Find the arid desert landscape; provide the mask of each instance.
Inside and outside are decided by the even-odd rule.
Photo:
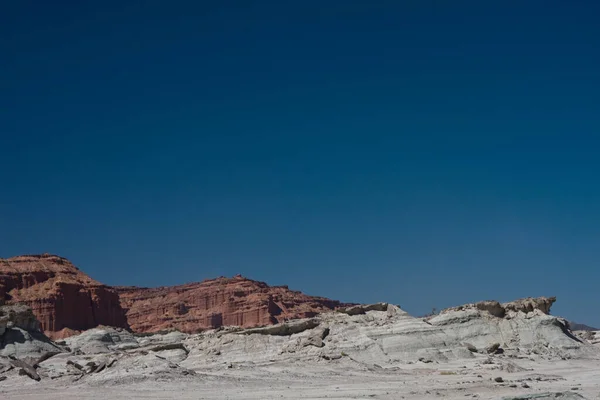
[[[600,184],[600,1],[409,1],[337,0],[315,1],[92,1],[6,0],[0,6],[0,378],[0,400],[241,399],[600,400]]]
[[[111,288],[94,281],[65,259],[50,254],[2,259],[0,285],[4,300],[0,318],[0,399],[63,399],[98,398],[164,399],[171,398],[200,399],[403,399],[600,399],[600,334],[595,331],[571,331],[568,321],[549,313],[556,298],[528,298],[506,303],[483,301],[447,309],[426,317],[413,317],[394,304],[344,304],[291,291],[286,287],[272,287],[240,277],[226,278],[173,288]]]

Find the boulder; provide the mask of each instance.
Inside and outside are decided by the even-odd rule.
[[[471,352],[473,353],[477,353],[478,352],[477,348],[473,345],[469,343],[464,343],[465,347]]]
[[[36,364],[45,358],[48,358],[63,351],[60,347],[55,344],[40,331],[40,325],[32,311],[27,305],[6,305],[0,307],[0,356],[10,357],[14,357],[32,364]]]
[[[500,347],[500,344],[498,343],[493,343],[486,347],[486,352],[489,354],[495,354],[499,351]]]
[[[504,317],[506,312],[504,307],[500,303],[496,301],[484,301],[475,303],[475,307],[480,310],[485,311],[496,317],[500,318]]]
[[[20,328],[29,331],[40,331],[41,326],[31,308],[24,304],[17,304],[13,305],[6,305],[0,306],[0,336],[5,332],[7,328]]]
[[[328,327],[320,326],[315,328],[310,331],[309,335],[301,339],[300,346],[304,347],[308,346],[312,346],[320,348],[325,346],[325,343],[322,341],[330,334],[330,330]]]
[[[269,326],[250,329],[245,330],[240,333],[244,334],[258,334],[265,335],[288,336],[308,330],[316,327],[319,325],[319,321],[316,319],[306,319],[302,320],[298,320],[280,324]]]
[[[167,344],[164,344],[153,347],[148,350],[155,352],[156,352],[172,350],[182,350],[186,352],[187,353],[189,353],[188,349],[182,344],[184,343],[171,343]]]
[[[550,314],[550,310],[552,305],[556,302],[556,297],[543,297],[533,298],[528,298],[522,299],[502,304],[503,308],[508,312],[510,311],[515,312],[522,312],[526,314],[533,312],[537,310],[544,314]]]
[[[347,307],[341,307],[336,311],[349,315],[360,315],[364,314],[369,311],[388,311],[388,303],[374,303],[376,304],[360,305],[355,305]],[[392,315],[396,310],[393,309],[389,311]]]
[[[23,330],[19,328],[13,328],[7,330],[1,339],[2,343],[0,346],[0,356],[13,356],[34,363],[47,353],[56,354],[64,351],[52,342],[44,335],[40,332],[31,332]]]
[[[135,349],[140,346],[136,338],[131,333],[124,329],[108,327],[101,327],[85,331],[80,334],[65,339],[66,344],[73,352],[80,352],[84,354],[96,354],[109,353],[113,351]]]
[[[21,360],[11,357],[11,361],[10,362],[15,368],[19,368],[19,375],[26,375],[33,379],[37,381],[41,381],[41,378],[33,366]]]

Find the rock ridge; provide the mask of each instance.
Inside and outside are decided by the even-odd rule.
[[[329,311],[344,305],[338,301],[316,296],[308,296],[299,291],[290,290],[287,286],[270,286],[264,282],[252,280],[239,275],[229,278],[221,277],[204,281],[169,287],[148,288],[128,287],[116,287],[129,323],[134,332],[153,332],[173,329],[189,333],[226,326],[237,326],[246,328],[270,325],[292,319],[311,318],[325,311]]]
[[[504,303],[493,300],[487,300],[475,303],[471,303],[442,310],[439,314],[443,314],[458,311],[477,310],[486,311],[491,315],[498,318],[504,318],[520,312],[525,313],[538,312],[549,316],[551,307],[556,301],[556,297],[539,297],[535,298],[529,297]]]
[[[226,326],[236,326],[247,328],[270,325],[292,319],[311,318],[323,312],[350,305],[322,297],[306,295],[299,291],[290,290],[287,285],[273,286],[238,275],[231,278],[222,277],[181,285],[152,288],[134,287],[111,287],[98,282],[81,271],[66,258],[48,253],[39,255],[25,255],[0,260],[0,304],[15,304],[22,303],[30,307],[40,323],[42,329],[51,339],[63,338],[101,325],[129,329],[137,333],[145,333],[174,330],[190,333]]]

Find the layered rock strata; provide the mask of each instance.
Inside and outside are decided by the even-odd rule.
[[[153,288],[123,287],[114,288],[99,283],[82,272],[66,259],[55,255],[43,254],[0,259],[0,303],[15,304],[22,303],[30,306],[41,325],[41,329],[51,338],[62,338],[102,325],[130,329],[138,333],[155,332],[165,330],[177,330],[190,333],[225,326],[255,327],[269,325],[291,319],[313,317],[322,312],[346,305],[326,298],[310,296],[291,290],[286,286],[269,287],[266,283],[250,280],[238,275],[232,278],[221,278],[178,286]]]
[[[65,333],[85,330],[101,325],[107,325],[128,328],[125,312],[121,307],[117,291],[94,280],[79,270],[66,259],[58,256],[45,254],[39,255],[22,256],[6,259],[0,259],[0,302],[11,304],[23,303],[32,308],[33,313],[40,322],[42,330],[50,337],[58,338]]]
[[[175,329],[184,332],[196,332],[204,329],[217,328],[224,326],[255,327],[275,324],[289,319],[308,318],[323,312],[332,310],[342,305],[340,302],[320,297],[309,296],[297,291],[292,291],[286,286],[269,286],[265,283],[251,280],[238,275],[232,278],[219,278],[202,282],[171,287],[151,288],[121,287],[117,288],[131,328],[136,332],[152,332]]]

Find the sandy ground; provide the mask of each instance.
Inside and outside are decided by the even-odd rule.
[[[392,369],[373,368],[362,370],[343,363],[334,363],[319,365],[308,365],[277,363],[254,366],[241,366],[228,369],[198,370],[197,375],[186,379],[169,380],[151,379],[141,382],[127,382],[112,384],[100,382],[80,382],[74,383],[64,380],[44,380],[38,383],[26,377],[17,377],[0,383],[0,399],[232,399],[433,399],[437,398],[452,399],[476,398],[481,399],[501,399],[508,396],[570,391],[590,399],[600,399],[600,360],[531,361],[527,360],[517,360],[513,363],[526,370],[517,372],[510,372],[497,366],[484,366],[469,362],[457,362],[445,364],[414,364]],[[498,383],[493,380],[501,376],[505,382]],[[531,387],[524,389],[523,383]]]

